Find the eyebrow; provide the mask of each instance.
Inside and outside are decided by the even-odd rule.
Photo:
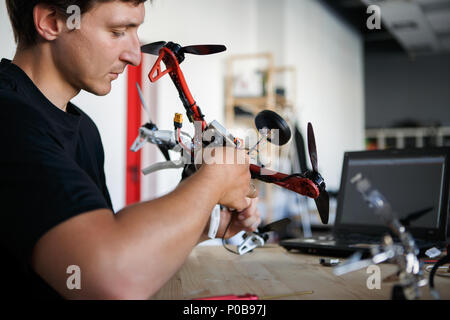
[[[143,22],[139,23],[124,21],[116,21],[118,22],[113,22],[107,25],[110,27],[125,27],[129,28],[138,27],[143,24]]]

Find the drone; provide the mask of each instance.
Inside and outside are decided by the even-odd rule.
[[[225,51],[226,47],[222,45],[200,45],[182,46],[173,42],[160,41],[141,46],[141,51],[146,54],[159,56],[147,76],[153,84],[168,73],[177,90],[189,121],[194,125],[195,131],[194,138],[182,130],[182,114],[175,114],[174,121],[174,130],[160,130],[151,120],[139,128],[139,134],[130,149],[135,152],[141,149],[146,142],[154,144],[158,147],[167,161],[155,163],[142,170],[143,174],[147,174],[166,169],[183,168],[182,179],[194,174],[197,168],[194,162],[196,151],[203,147],[230,147],[244,149],[250,154],[262,141],[267,140],[273,144],[281,146],[287,143],[291,137],[291,132],[288,124],[283,118],[273,111],[269,110],[262,110],[255,118],[255,125],[261,135],[259,141],[251,148],[245,145],[244,140],[233,136],[216,119],[208,124],[205,120],[205,116],[191,94],[180,65],[185,59],[185,54],[204,55],[214,54]],[[329,215],[329,198],[324,179],[318,171],[317,149],[312,124],[308,123],[307,134],[308,148],[312,169],[301,173],[289,174],[274,171],[257,164],[250,164],[249,168],[252,178],[268,183],[272,183],[301,195],[314,199],[323,225],[327,224]],[[267,239],[262,232],[256,232],[246,238],[245,247],[241,252],[247,252],[257,246],[262,246]],[[176,160],[171,160],[169,150],[179,152],[182,156]],[[143,107],[148,112],[138,83],[137,88]],[[205,132],[213,133],[213,139],[205,139]],[[162,64],[166,65],[164,70]]]

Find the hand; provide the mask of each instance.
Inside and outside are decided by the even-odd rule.
[[[248,205],[245,209],[239,212],[231,212],[227,210],[221,210],[221,216],[220,223],[216,237],[217,238],[222,238],[227,227],[232,218],[232,221],[225,235],[225,240],[232,237],[241,231],[254,232],[257,228],[261,221],[260,214],[257,207],[258,198],[250,199],[252,198],[245,198]],[[209,221],[204,232],[205,235],[207,235],[209,228]]]
[[[232,209],[242,211],[249,206],[248,202],[244,197],[256,197],[257,193],[255,188],[250,182],[249,158],[245,150],[241,150],[233,148],[216,148],[208,150],[208,154],[204,155],[205,163],[201,166],[200,170],[205,172],[209,175],[211,180],[219,185],[221,193],[218,203]]]

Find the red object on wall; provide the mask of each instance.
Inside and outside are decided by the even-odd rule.
[[[127,96],[127,127],[126,150],[126,205],[132,204],[140,201],[141,183],[141,152],[132,152],[130,148],[137,136],[139,128],[141,125],[141,102],[137,91],[136,84],[137,82],[142,88],[142,63],[136,67],[128,65]]]

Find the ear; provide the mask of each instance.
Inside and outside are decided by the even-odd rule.
[[[55,8],[41,3],[35,6],[33,10],[33,15],[34,23],[37,33],[44,39],[48,41],[55,40],[62,31],[64,27],[60,16]]]

